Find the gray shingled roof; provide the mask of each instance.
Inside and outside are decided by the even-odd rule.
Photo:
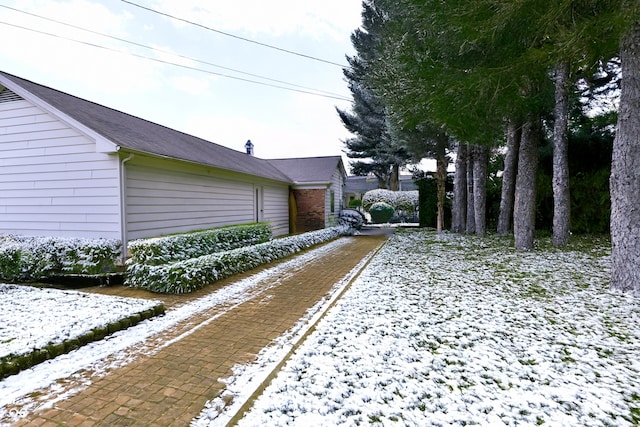
[[[333,173],[341,161],[341,156],[331,156],[327,157],[299,158],[275,159],[269,160],[270,163],[290,177],[295,183],[312,182],[330,182]]]
[[[267,160],[257,158],[169,128],[56,90],[1,71],[0,74],[32,94],[124,149],[177,159],[231,171],[238,172],[289,183],[293,180]]]

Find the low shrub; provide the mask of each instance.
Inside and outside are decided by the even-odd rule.
[[[353,199],[349,201],[348,206],[350,208],[358,208],[362,207],[362,200],[358,199]]]
[[[257,223],[225,227],[147,239],[136,240],[129,243],[130,258],[127,264],[138,264],[159,265],[194,258],[201,256],[265,242],[271,238],[271,229],[268,223]]]
[[[262,264],[286,257],[317,244],[345,235],[352,234],[352,228],[345,226],[339,226],[282,238],[263,243],[176,262],[162,265],[132,264],[129,268],[125,283],[129,286],[147,289],[153,292],[179,294],[192,292],[218,280],[228,277],[234,274],[245,272]]]
[[[419,194],[417,190],[412,191],[398,191],[396,194],[396,201],[395,208],[399,211],[403,211],[407,216],[414,213],[419,201]]]
[[[368,212],[375,203],[382,202],[386,203],[393,208],[395,208],[396,200],[396,192],[390,190],[384,189],[375,189],[366,192],[363,196],[362,201],[362,207]]]
[[[97,274],[116,271],[116,264],[121,252],[121,244],[119,240],[111,239],[91,239],[2,235],[0,239],[0,279],[8,281],[33,281],[60,274]]]
[[[366,221],[364,215],[358,210],[349,209],[347,210],[343,210],[340,214],[337,222],[341,225],[343,225],[359,230]]]
[[[371,216],[373,223],[378,224],[387,223],[392,217],[394,213],[394,207],[384,202],[377,202],[372,205],[369,209],[369,213]]]

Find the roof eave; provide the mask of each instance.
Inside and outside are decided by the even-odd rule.
[[[116,153],[120,148],[117,144],[71,117],[22,87],[17,83],[7,77],[0,74],[0,84],[6,87],[19,95],[26,100],[34,104],[48,113],[70,126],[76,129],[87,137],[96,142],[96,151],[103,153]]]

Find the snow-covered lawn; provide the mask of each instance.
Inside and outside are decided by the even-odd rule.
[[[43,348],[49,344],[57,344],[80,336],[98,327],[102,327],[125,318],[152,308],[161,303],[158,301],[92,294],[69,290],[61,290],[0,283],[0,357],[12,354],[25,354],[32,350]]]
[[[606,242],[573,245],[572,250],[558,250],[547,247],[524,253],[514,252],[508,239],[443,234],[421,231],[397,232],[297,350],[240,422],[241,426],[283,425],[316,426],[351,425],[484,425],[618,426],[637,425],[640,420],[640,298],[609,291],[610,248]],[[209,408],[195,421],[195,425],[219,425],[229,419]],[[235,377],[227,390],[240,401],[246,397],[245,381]],[[257,375],[249,366],[238,370],[239,375]],[[261,358],[269,357],[266,348]]]

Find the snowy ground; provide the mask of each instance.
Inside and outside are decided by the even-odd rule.
[[[49,344],[57,344],[84,334],[97,327],[102,327],[119,320],[154,307],[161,301],[155,301],[85,293],[81,292],[0,283],[0,355],[23,354],[35,349],[40,349]]]
[[[572,250],[559,251],[548,247],[521,254],[511,249],[509,240],[416,231],[397,233],[310,334],[240,422],[241,426],[285,425],[308,426],[365,425],[421,426],[474,425],[628,426],[640,422],[640,298],[608,291],[610,261],[608,244],[575,244]],[[240,402],[249,397],[246,386],[272,356],[271,350],[266,348],[256,366],[237,367],[238,376],[229,380],[228,393]],[[224,425],[233,414],[221,414],[212,401],[193,425]]]
[[[279,278],[283,278],[295,271],[304,268],[305,264],[350,243],[353,238],[347,237],[330,242],[241,280],[224,287],[210,294],[167,311],[165,315],[146,320],[128,329],[116,332],[104,340],[93,342],[69,353],[44,362],[0,381],[0,426],[4,427],[38,409],[50,408],[57,401],[82,391],[96,378],[104,375],[114,368],[130,362],[141,354],[153,354],[171,342],[156,342],[159,335],[196,314],[214,307],[223,305],[227,308],[205,322],[193,325],[192,329],[173,339],[178,340],[245,302],[271,286],[277,286]],[[18,337],[26,348],[39,342],[82,335],[86,330],[85,323],[98,322],[98,326],[106,325],[108,316],[102,317],[103,310],[110,311],[118,317],[122,312],[122,298],[71,291],[56,291],[48,289],[37,289],[12,285],[1,285],[0,291],[11,289],[12,298],[0,300],[0,336],[14,337],[0,342],[2,354],[8,353],[9,343],[14,351]],[[308,317],[316,316],[323,303],[308,312]],[[128,307],[134,307],[139,301],[135,299],[126,299]],[[291,334],[303,333],[304,326],[302,321],[296,331],[292,329]],[[100,302],[98,307],[84,304],[95,300]],[[142,300],[143,304],[155,305],[157,301]],[[358,268],[345,277],[344,281],[349,281]],[[281,349],[287,350],[286,341]],[[338,283],[338,287],[346,285]]]
[[[610,249],[606,243],[573,246],[573,250],[561,251],[546,247],[527,253],[515,253],[508,240],[417,231],[398,231],[323,318],[318,316],[332,301],[325,301],[310,311],[303,322],[264,351],[255,365],[236,366],[236,375],[228,380],[227,398],[241,405],[293,346],[297,349],[239,424],[244,426],[267,425],[331,426],[336,425],[484,425],[619,426],[637,425],[640,419],[640,298],[608,291]],[[301,267],[307,262],[350,241],[340,239],[155,318],[23,372],[0,381],[0,426],[5,416],[20,418],[32,409],[50,406],[70,393],[80,392],[94,377],[75,379],[76,389],[56,394],[57,383],[84,368],[98,375],[138,356],[141,345],[189,316],[218,304],[237,305],[252,297],[262,281]],[[239,407],[236,403],[226,409],[211,401],[193,424],[199,426],[224,425]],[[34,391],[53,385],[52,395],[38,393],[38,401],[31,401]],[[12,321],[1,318],[0,328]],[[20,410],[2,411],[19,404]],[[351,279],[349,274],[336,292]],[[1,302],[2,312],[11,305]],[[305,335],[314,323],[314,332]],[[38,313],[38,307],[26,309]]]

